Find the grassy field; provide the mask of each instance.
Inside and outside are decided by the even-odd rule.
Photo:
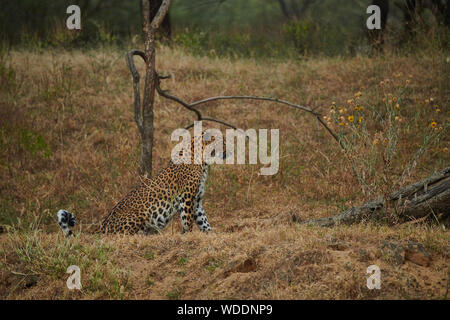
[[[239,95],[246,94],[277,97],[315,108],[344,141],[345,152],[309,114],[267,102],[236,101],[216,102],[201,107],[204,113],[232,123],[241,128],[278,128],[280,132],[280,170],[276,176],[259,176],[259,165],[215,166],[211,168],[204,205],[214,232],[206,235],[198,231],[183,235],[178,217],[159,236],[102,236],[82,233],[91,223],[95,223],[138,182],[139,138],[132,107],[132,81],[124,59],[124,51],[106,48],[88,51],[12,51],[1,55],[0,66],[0,299],[383,299],[448,299],[450,248],[448,228],[437,213],[425,222],[390,226],[384,221],[330,228],[309,227],[293,222],[293,216],[300,220],[331,215],[422,178],[449,165],[449,108],[450,56],[437,50],[420,52],[408,55],[388,54],[382,57],[310,58],[289,61],[232,59],[192,56],[179,49],[158,48],[157,70],[173,76],[162,85],[188,102],[216,95]],[[155,126],[154,173],[163,168],[169,159],[172,146],[170,135],[173,130],[191,123],[195,117],[180,106],[156,96]],[[430,258],[429,265],[420,265],[385,248],[405,246],[409,242],[421,243]],[[56,211],[61,208],[74,212],[79,224],[75,229],[76,238],[63,239],[56,222]],[[67,267],[74,264],[81,268],[82,291],[71,291],[66,288]],[[366,268],[373,263],[381,267],[381,290],[368,290]],[[396,215],[387,212],[389,223]],[[137,62],[141,75],[144,66]]]

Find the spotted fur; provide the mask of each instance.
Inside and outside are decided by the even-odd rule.
[[[172,219],[176,214],[180,213],[183,232],[191,232],[195,223],[201,231],[210,232],[211,227],[202,204],[209,165],[203,161],[199,164],[194,164],[194,152],[195,144],[200,145],[202,151],[209,142],[203,135],[197,138],[193,138],[191,142],[191,164],[176,164],[171,160],[168,166],[152,179],[144,178],[139,186],[132,190],[112,208],[99,225],[93,232],[97,233],[114,234],[153,234],[162,230]],[[73,215],[65,210],[59,210],[58,215],[58,222],[65,236],[73,234],[70,228],[76,224]],[[215,155],[224,157],[225,153],[221,155]]]

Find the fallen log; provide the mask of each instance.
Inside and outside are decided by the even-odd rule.
[[[450,212],[450,166],[441,171],[426,178],[419,182],[407,186],[390,195],[388,202],[390,210],[395,210],[396,219],[396,223],[402,223],[422,218],[430,214],[448,216]],[[329,227],[341,224],[351,224],[373,220],[381,220],[386,219],[385,199],[379,197],[379,199],[368,202],[361,206],[351,208],[334,216],[308,220],[300,223],[319,226]]]

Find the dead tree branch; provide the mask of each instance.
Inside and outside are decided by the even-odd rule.
[[[190,111],[195,113],[197,117],[197,121],[201,121],[202,120],[202,116],[199,110],[198,110],[192,106],[192,104],[187,103],[181,99],[175,96],[169,94],[166,90],[162,90],[160,87],[160,80],[169,78],[169,76],[162,76],[158,75],[157,78],[156,89],[159,95],[160,95],[170,100],[172,100],[176,102],[186,108]]]
[[[160,80],[169,78],[167,76],[163,76],[157,75],[156,90],[161,96],[174,101],[180,104],[189,110],[197,115],[197,121],[205,120],[206,121],[212,121],[223,124],[232,128],[236,129],[236,127],[221,120],[213,118],[204,118],[201,113],[196,107],[202,104],[205,104],[209,102],[220,100],[231,100],[229,99],[238,100],[249,100],[270,101],[289,106],[309,113],[316,117],[319,122],[332,136],[338,143],[344,149],[343,145],[336,134],[328,127],[322,119],[322,115],[319,113],[309,108],[284,100],[276,98],[269,97],[249,96],[220,96],[212,97],[197,101],[192,103],[188,103],[177,97],[172,95],[168,94],[166,90],[161,89],[160,84]],[[185,128],[190,128],[194,125],[192,124]]]
[[[450,166],[441,171],[424,179],[421,181],[407,186],[392,194],[388,199],[390,208],[395,208],[395,212],[397,219],[397,223],[401,223],[420,219],[430,214],[435,214],[442,213],[447,217],[450,212]],[[326,227],[330,227],[341,224],[352,224],[370,220],[381,220],[386,217],[386,211],[384,207],[385,200],[381,198],[376,200],[368,202],[361,206],[355,207],[330,217],[309,220],[302,223],[309,225],[313,225]],[[294,217],[296,221],[299,219]]]
[[[144,52],[137,50],[133,49],[126,54],[126,61],[128,68],[129,68],[133,78],[134,102],[134,109],[135,121],[138,127],[140,133],[142,136],[143,130],[142,117],[141,112],[140,85],[139,87],[140,80],[140,76],[135,66],[133,58],[135,54],[136,55],[140,56],[145,62],[146,58]]]
[[[163,0],[161,6],[160,6],[158,11],[153,19],[151,23],[151,28],[156,29],[158,29],[167,13],[169,9],[171,2],[171,0]]]

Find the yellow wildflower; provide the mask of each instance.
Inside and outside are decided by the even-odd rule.
[[[348,116],[348,121],[352,123],[353,123],[354,119],[354,117],[352,116]]]
[[[437,124],[434,120],[433,120],[430,125],[432,129],[433,128],[436,128]]]

